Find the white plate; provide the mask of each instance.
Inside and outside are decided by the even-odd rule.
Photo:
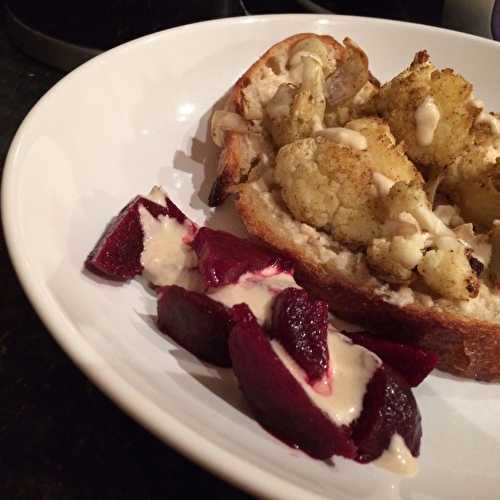
[[[149,36],[101,55],[63,79],[37,104],[22,125],[10,149],[4,174],[2,206],[6,236],[14,265],[35,309],[58,341],[79,366],[125,410],[162,439],[211,470],[256,494],[289,500],[320,498],[351,499],[491,499],[500,497],[500,387],[459,380],[437,372],[415,391],[423,414],[424,433],[418,478],[401,480],[388,472],[336,458],[334,467],[291,450],[266,433],[252,420],[229,372],[204,365],[157,332],[153,325],[154,300],[137,281],[122,287],[100,282],[82,273],[82,262],[109,220],[136,193],[146,193],[155,182],[164,185],[187,215],[202,223],[207,217],[213,225],[228,227],[227,211],[214,215],[204,204],[208,188],[203,163],[210,163],[209,176],[212,180],[215,151],[207,139],[207,121],[213,106],[248,65],[275,41],[297,32],[328,33],[340,39],[349,34],[368,52],[372,70],[382,80],[395,74],[408,64],[414,52],[427,47],[437,65],[455,68],[475,83],[476,93],[491,109],[499,109],[500,45],[479,38],[423,26],[350,17],[292,15],[231,19],[187,26]]]

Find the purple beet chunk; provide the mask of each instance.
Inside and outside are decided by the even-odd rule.
[[[356,448],[350,438],[350,428],[335,425],[326,415],[313,404],[303,389],[274,352],[269,340],[246,304],[242,304],[232,307],[232,317],[236,324],[231,331],[229,338],[229,350],[234,370],[242,391],[253,409],[257,419],[264,428],[287,444],[299,448],[314,458],[326,459],[335,454],[351,458],[356,457]]]
[[[161,215],[167,215],[176,219],[182,224],[187,218],[172,201],[167,198],[165,207],[141,196],[137,196],[127,205],[121,211],[110,223],[92,251],[88,256],[85,262],[85,266],[89,271],[112,280],[125,281],[130,279],[142,272],[142,266],[140,262],[140,256],[143,250],[143,233],[140,221],[139,206],[143,205],[155,218]]]
[[[293,266],[291,261],[272,251],[259,246],[246,239],[239,238],[229,233],[203,227],[197,233],[192,245],[198,257],[198,264],[200,272],[203,276],[207,287],[218,287],[237,282],[240,276],[244,273],[258,271],[273,265],[284,271],[292,271]]]
[[[389,447],[392,436],[397,433],[402,437],[413,456],[418,457],[422,432],[420,414],[414,397],[409,386],[402,376],[387,365],[383,365],[375,373],[368,385],[363,401],[363,410],[361,415],[353,425],[352,438],[358,448],[357,461],[363,463],[369,462],[379,457],[385,449]]]
[[[422,349],[418,347],[385,340],[375,336],[361,332],[343,332],[355,343],[361,345],[379,356],[383,362],[399,372],[403,376],[410,386],[415,387],[421,383],[437,364],[438,358],[436,354]]]
[[[287,288],[278,294],[273,303],[271,334],[278,339],[290,355],[307,374],[310,382],[320,379],[328,371],[329,357],[327,339],[328,315],[328,305],[325,301],[312,299],[305,290],[294,288]]]
[[[231,361],[228,349],[228,337],[233,323],[228,310],[221,304],[203,294],[187,290],[181,287],[175,285],[162,287],[158,301],[158,325],[160,330],[168,335],[183,347],[199,358],[216,365],[226,367],[231,366]]]

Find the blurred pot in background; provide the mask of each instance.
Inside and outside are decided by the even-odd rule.
[[[500,41],[500,0],[446,0],[444,5],[443,16],[443,22],[445,26],[453,29],[470,33]]]
[[[337,14],[357,15],[361,16],[376,17],[434,25],[440,25],[441,23],[443,0],[332,0],[298,0],[300,4],[316,12],[333,12]]]
[[[13,41],[25,52],[39,60],[65,70],[70,70],[102,51],[141,36],[172,27],[204,20],[245,14],[238,0],[182,0],[182,2],[173,2],[166,0],[119,0],[72,2],[65,0],[48,0],[35,2],[31,0],[6,0],[6,12],[8,31]]]
[[[241,15],[292,12],[318,12],[379,17],[448,27],[489,37],[500,38],[500,0],[283,0],[184,0],[180,2],[165,0],[119,0],[72,2],[65,0],[48,0],[36,2],[32,0],[6,0],[7,24],[12,40],[25,52],[39,60],[65,70],[70,70],[102,51],[146,34],[189,23],[211,19]]]

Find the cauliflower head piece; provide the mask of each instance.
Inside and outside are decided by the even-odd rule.
[[[425,236],[418,233],[408,236],[396,235],[390,240],[383,238],[373,240],[367,250],[367,261],[370,268],[383,280],[391,283],[400,284],[408,284],[413,279],[414,275],[413,271],[423,257],[423,251],[425,247]]]
[[[276,159],[275,179],[281,187],[281,194],[286,204],[296,219],[330,232],[338,241],[355,247],[368,245],[372,239],[378,237],[381,231],[380,211],[378,194],[373,182],[373,172],[379,171],[394,181],[414,182],[420,185],[423,180],[414,165],[408,160],[390,132],[389,126],[380,119],[375,117],[351,120],[343,131],[353,131],[363,136],[366,140],[366,149],[356,149],[334,139],[320,136],[296,141],[281,148]]]
[[[470,143],[446,170],[442,183],[441,190],[447,194],[459,207],[463,218],[482,228],[489,228],[495,219],[500,219],[500,135],[494,134],[489,126],[478,122],[474,127]],[[496,114],[495,118],[500,119],[500,115]]]
[[[451,163],[453,160],[468,143],[470,131],[479,111],[471,101],[472,85],[451,69],[438,70],[430,61],[427,53],[423,51],[417,53],[410,67],[383,86],[376,100],[377,111],[388,121],[390,127],[398,141],[404,141],[406,152],[411,160],[424,166],[437,166],[442,168]],[[437,123],[434,123],[434,129],[430,135],[430,142],[422,140],[417,121],[419,108],[426,100],[434,106],[437,113]]]
[[[478,296],[480,284],[478,277],[471,267],[464,247],[458,247],[454,248],[437,248],[426,252],[417,267],[419,273],[423,278],[425,282],[433,291],[446,298],[458,300],[466,300]]]
[[[267,126],[271,133],[275,144],[279,147],[297,140],[311,136],[317,124],[322,124],[326,105],[324,90],[325,81],[322,66],[315,58],[308,56],[303,56],[301,66],[303,74],[300,85],[289,83],[282,83],[275,94],[265,107]]]
[[[365,153],[368,159],[371,169],[384,175],[394,181],[398,181],[424,183],[421,175],[415,166],[408,158],[405,153],[401,144],[397,144],[393,135],[387,122],[377,117],[366,117],[352,120],[346,124],[347,128],[360,132],[367,140],[368,147]]]
[[[375,198],[372,183],[372,172],[362,152],[337,144],[322,137],[299,140],[281,148],[276,159],[275,179],[281,187],[281,196],[296,219],[332,233],[338,241],[355,246],[366,244],[380,233],[380,225],[376,216]]]

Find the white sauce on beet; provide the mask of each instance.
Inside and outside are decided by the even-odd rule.
[[[144,233],[144,249],[141,255],[141,263],[144,269],[143,274],[153,285],[163,286],[176,284],[190,290],[200,289],[201,279],[196,268],[197,262],[196,253],[184,242],[190,240],[190,227],[179,223],[176,219],[165,216],[154,217],[141,205],[139,211],[141,223]]]
[[[416,458],[411,453],[407,447],[402,437],[397,433],[392,436],[389,448],[384,451],[380,457],[373,461],[373,464],[377,466],[398,474],[410,477],[412,477],[416,475],[418,471],[418,466]]]
[[[211,289],[206,293],[209,297],[222,303],[227,307],[231,307],[237,304],[246,303],[252,311],[260,325],[264,325],[270,320],[272,303],[276,295],[281,291],[287,288],[300,288],[295,281],[292,275],[286,272],[279,272],[275,267],[269,267],[259,272],[242,274],[237,283],[231,284],[219,288]]]
[[[306,373],[291,357],[278,340],[271,340],[271,345],[275,353],[299,383],[313,403],[325,413],[336,425],[348,425],[361,415],[363,399],[368,384],[374,373],[382,363],[376,355],[363,347],[352,343],[348,338],[340,334],[333,326],[329,325],[327,342],[330,356],[328,376],[322,382],[312,385],[308,383]],[[207,291],[207,295],[229,307],[243,302],[248,305],[256,317],[259,324],[264,325],[270,321],[272,303],[277,293],[289,287],[300,288],[289,273],[277,272],[275,268],[271,267],[257,273],[247,273],[241,276],[237,283]]]
[[[417,127],[416,133],[417,137],[417,143],[422,146],[428,146],[433,143],[434,134],[440,119],[440,114],[439,110],[431,96],[427,96],[417,109],[415,113],[415,119]]]
[[[329,364],[329,378],[328,383],[330,387],[328,391],[323,390],[319,391],[307,382],[307,375],[288,353],[278,340],[270,340],[273,350],[304,390],[313,403],[320,409],[337,425],[348,425],[361,415],[363,399],[368,384],[374,373],[382,363],[376,355],[362,346],[353,343],[346,337],[337,332],[333,327],[329,325],[327,341],[330,359]]]

